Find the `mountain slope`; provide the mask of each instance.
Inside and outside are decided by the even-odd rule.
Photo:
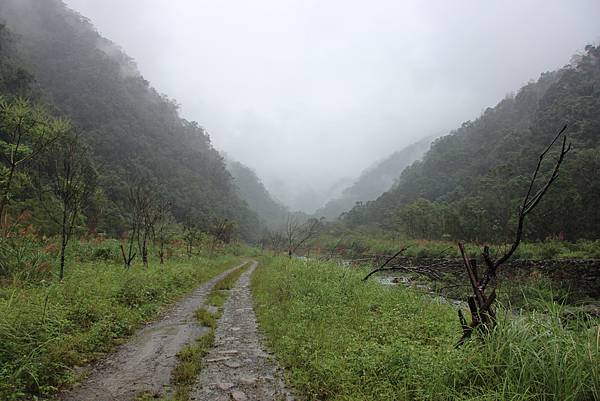
[[[122,228],[118,227],[119,216],[127,212],[123,207],[130,184],[140,180],[156,181],[174,204],[174,213],[179,220],[192,219],[208,226],[214,217],[226,217],[237,221],[242,235],[250,239],[258,219],[238,197],[222,157],[212,146],[205,130],[196,123],[179,118],[176,103],[160,94],[142,77],[133,61],[110,41],[100,36],[88,20],[70,9],[61,0],[3,0],[0,4],[0,18],[13,33],[20,57],[35,81],[35,88],[41,92],[40,100],[54,108],[55,113],[69,117],[93,150],[95,160],[101,167],[101,183],[112,203],[111,222],[105,222],[101,230],[117,232]]]
[[[254,171],[241,163],[228,160],[227,166],[233,177],[236,188],[241,199],[245,201],[250,209],[256,213],[261,221],[269,228],[273,230],[281,229],[284,225],[289,212],[287,208],[274,200],[264,185]]]
[[[315,212],[315,215],[325,217],[329,219],[334,219],[344,212],[350,209],[358,202],[367,202],[375,199],[383,193],[391,188],[404,169],[415,161],[421,158],[429,148],[433,138],[429,137],[424,139],[390,155],[385,159],[375,164],[363,172],[355,182],[343,191],[341,196],[328,202],[326,205]]]
[[[527,238],[540,239],[557,236],[569,239],[600,237],[600,119],[600,48],[587,45],[586,53],[575,62],[556,72],[542,74],[539,80],[522,87],[515,96],[509,96],[493,108],[489,108],[476,120],[467,122],[449,135],[436,140],[421,162],[416,162],[402,173],[397,186],[374,201],[354,208],[346,215],[345,222],[350,225],[375,223],[391,229],[398,229],[412,236],[430,238],[447,238],[498,241],[509,239],[514,226],[514,216],[520,200],[526,191],[530,176],[540,153],[564,124],[570,125],[567,132],[573,148],[562,168],[561,175],[527,223]],[[546,174],[551,163],[542,167]]]

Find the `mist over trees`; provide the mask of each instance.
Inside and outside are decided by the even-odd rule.
[[[259,218],[265,225],[268,229],[275,230],[281,228],[285,221],[289,211],[285,206],[274,200],[256,173],[246,166],[236,161],[228,160],[227,165],[229,171],[233,177],[234,185],[240,197],[247,203],[250,210],[256,212]]]
[[[596,84],[600,78],[600,47],[587,46],[584,54],[560,70],[542,74],[539,79],[524,86],[514,95],[508,96],[494,107],[486,109],[479,118],[466,122],[448,135],[436,140],[422,160],[413,164],[402,172],[397,185],[374,201],[355,207],[343,216],[348,226],[375,224],[390,230],[397,230],[415,238],[438,239],[458,239],[501,242],[511,238],[519,200],[527,190],[528,176],[542,149],[565,123],[569,126],[567,132],[573,144],[572,153],[562,166],[561,177],[546,195],[543,203],[531,215],[524,237],[530,240],[553,238],[575,240],[579,238],[594,239],[600,237],[600,182],[600,87]],[[541,174],[548,174],[549,165],[543,165]]]
[[[364,203],[375,199],[388,190],[394,185],[400,174],[404,169],[415,161],[420,159],[429,148],[433,138],[428,137],[391,154],[391,155],[367,169],[348,187],[344,189],[340,197],[331,200],[324,206],[315,212],[315,216],[322,216],[329,219],[334,219],[344,212],[349,210],[358,202]]]
[[[194,219],[208,231],[214,218],[226,218],[237,221],[237,233],[247,241],[256,238],[259,223],[255,213],[251,212],[237,194],[222,157],[212,146],[208,132],[197,123],[179,118],[177,104],[151,87],[138,71],[135,63],[114,44],[100,35],[86,18],[69,9],[59,0],[7,0],[0,3],[0,14],[3,19],[0,29],[0,88],[7,96],[25,95],[34,103],[46,105],[51,113],[68,119],[90,150],[90,158],[98,167],[98,184],[103,193],[94,199],[86,217],[94,225],[88,229],[116,236],[126,231],[128,183],[147,175],[161,185],[172,207],[172,213],[178,221]],[[91,217],[92,210],[103,211]]]

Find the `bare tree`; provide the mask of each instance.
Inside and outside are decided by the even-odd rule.
[[[268,231],[263,239],[263,243],[269,245],[272,250],[277,251],[284,249],[286,240],[282,232],[278,231]]]
[[[72,234],[73,229],[76,225],[76,220],[82,209],[83,205],[90,197],[95,189],[97,175],[90,162],[88,148],[84,146],[77,135],[65,135],[59,140],[53,143],[37,164],[38,173],[36,183],[41,203],[46,210],[49,217],[61,227],[60,270],[60,280],[64,278],[65,258],[65,251]],[[60,210],[57,214],[47,206],[49,202],[46,196],[48,191],[60,201]]]
[[[133,191],[134,201],[134,206],[136,210],[137,222],[138,226],[137,235],[138,250],[141,255],[143,266],[148,268],[148,242],[154,232],[154,226],[162,211],[159,210],[161,203],[155,186],[147,184],[141,184]]]
[[[175,223],[174,219],[170,212],[171,203],[163,199],[157,202],[156,213],[156,218],[152,233],[154,245],[158,247],[158,255],[160,260],[160,264],[164,264],[165,248],[166,243],[171,239],[172,229]]]
[[[296,216],[292,214],[288,214],[286,222],[285,230],[285,234],[287,245],[288,253],[288,257],[291,258],[293,251],[294,244],[299,233],[301,226]]]
[[[138,250],[142,257],[143,264],[147,267],[148,263],[148,252],[147,243],[152,230],[153,223],[155,218],[154,207],[154,196],[153,192],[149,186],[145,184],[135,184],[130,188],[128,197],[130,216],[130,229],[128,233],[127,244],[127,253],[121,243],[121,248],[124,266],[129,269],[136,255],[134,248],[137,241]]]
[[[305,243],[312,238],[317,235],[322,225],[322,220],[314,218],[308,219],[304,224],[300,224],[296,216],[289,214],[286,223],[285,233],[288,250],[288,257],[291,258],[294,253]]]
[[[472,321],[468,323],[462,312],[458,312],[463,334],[456,346],[462,345],[469,338],[475,330],[489,331],[496,325],[496,316],[492,306],[496,298],[496,277],[498,268],[512,256],[521,243],[525,219],[536,207],[558,176],[560,168],[566,155],[571,149],[571,143],[567,144],[567,135],[563,135],[567,127],[566,124],[540,155],[535,169],[530,180],[529,186],[518,211],[518,221],[514,240],[508,250],[497,259],[493,259],[488,246],[484,246],[482,254],[486,267],[485,273],[480,277],[477,266],[476,261],[469,259],[465,251],[464,244],[459,243],[459,247],[472,289],[474,293],[467,299]],[[549,176],[544,182],[538,184],[540,172],[543,163],[552,148],[562,135],[562,146]]]

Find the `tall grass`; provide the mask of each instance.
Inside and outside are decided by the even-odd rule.
[[[163,306],[232,265],[238,259],[229,256],[214,259],[196,258],[174,261],[147,269],[136,267],[126,271],[120,264],[101,262],[73,264],[63,282],[51,281],[34,284],[21,283],[17,286],[5,286],[0,288],[0,400],[31,399],[32,395],[47,395],[77,379],[72,368],[88,363],[102,353],[108,351],[117,343],[134,332],[140,324],[155,317]]]
[[[498,327],[485,341],[473,340],[458,350],[453,347],[460,333],[455,307],[402,287],[388,288],[373,282],[361,282],[364,272],[325,263],[307,262],[277,258],[267,260],[256,272],[252,283],[259,322],[271,347],[280,361],[288,368],[290,382],[308,399],[345,401],[398,400],[600,400],[600,336],[598,320],[576,319],[565,322],[562,306],[552,302],[541,312],[514,315],[512,311],[500,310]]]

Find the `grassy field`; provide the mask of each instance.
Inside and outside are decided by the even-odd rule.
[[[543,312],[520,312],[499,310],[499,327],[483,342],[476,339],[459,349],[453,347],[460,334],[455,307],[403,287],[385,287],[375,282],[362,283],[365,271],[340,267],[333,264],[276,258],[265,258],[253,277],[253,289],[258,318],[269,345],[283,365],[288,368],[288,379],[300,395],[310,400],[362,401],[395,400],[600,400],[600,321],[581,318],[564,321],[560,305],[548,301]]]
[[[63,282],[53,279],[30,282],[16,280],[5,282],[0,288],[0,400],[29,399],[35,394],[44,395],[49,394],[77,379],[72,368],[86,364],[112,348],[136,330],[142,324],[156,317],[163,308],[200,284],[235,264],[240,259],[234,256],[174,258],[163,265],[153,262],[148,270],[138,266],[126,271],[121,264],[114,262],[114,255],[107,252],[106,260],[101,261],[104,252],[101,247],[90,247],[96,261],[88,261],[82,256],[76,258],[80,261],[71,263]],[[106,248],[115,253],[114,247]],[[85,247],[81,247],[82,252],[86,252]]]

